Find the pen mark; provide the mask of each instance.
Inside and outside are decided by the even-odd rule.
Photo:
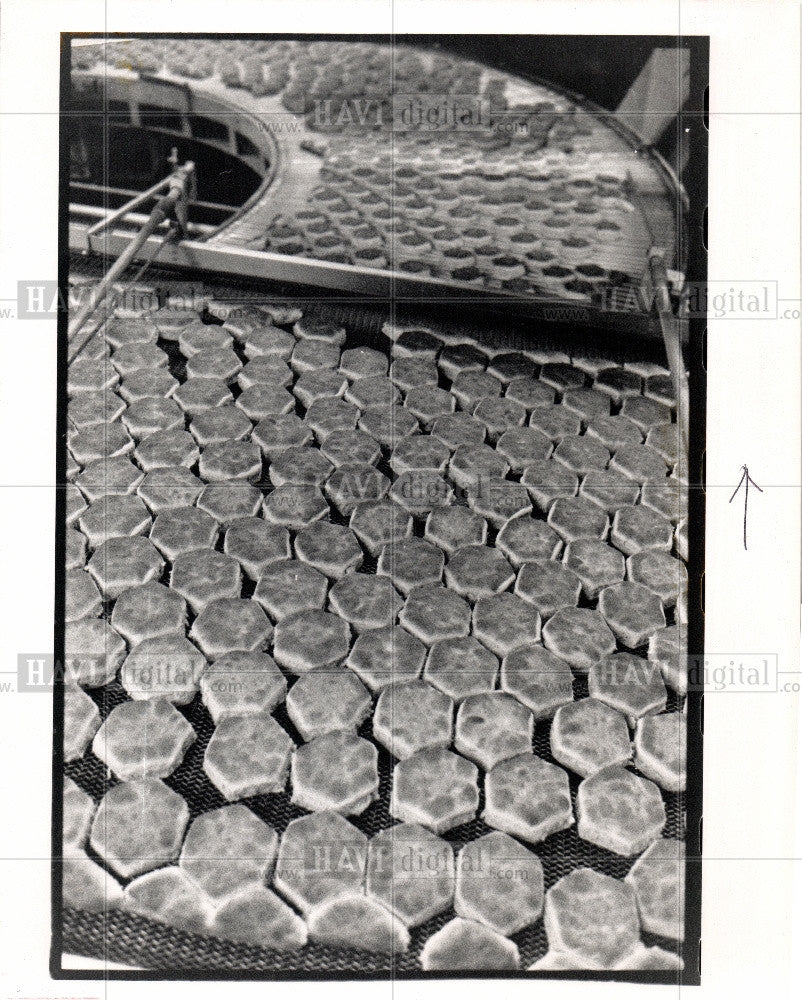
[[[743,484],[744,488],[744,508],[743,535],[744,549],[747,550],[747,525],[748,493],[750,484],[756,488],[759,492],[763,492],[762,488],[758,486],[750,476],[747,465],[742,465],[742,475],[739,482],[730,498],[729,503],[731,503],[737,494]]]

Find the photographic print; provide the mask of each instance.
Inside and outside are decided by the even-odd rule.
[[[58,739],[55,789],[54,976],[64,955],[117,962],[108,977],[318,979],[517,976],[699,983],[701,749],[699,655],[704,646],[701,606],[705,408],[704,326],[708,38],[635,35],[67,35],[62,40],[60,275],[60,410],[55,722]]]

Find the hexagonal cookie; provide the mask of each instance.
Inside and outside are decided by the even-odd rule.
[[[633,445],[618,448],[610,462],[610,469],[623,475],[640,484],[650,479],[658,479],[665,476],[667,472],[666,462],[658,452],[646,445]]]
[[[674,607],[682,594],[687,593],[688,575],[684,563],[663,551],[653,549],[636,553],[627,560],[627,575],[629,580],[643,585],[657,595],[666,607]]]
[[[178,384],[175,378],[165,369],[140,369],[124,376],[119,387],[119,393],[129,404],[140,398],[152,396],[171,396]]]
[[[307,943],[307,929],[305,924],[275,893],[260,885],[244,887],[228,898],[216,911],[210,925],[210,931],[216,937],[259,947],[283,951],[299,949]]]
[[[343,350],[340,361],[340,371],[351,380],[365,377],[386,375],[389,364],[387,357],[383,352],[362,346]]]
[[[570,664],[577,672],[586,673],[593,664],[616,649],[615,637],[598,611],[582,608],[562,608],[552,616],[543,628],[542,633],[543,645]]]
[[[179,861],[180,869],[212,900],[218,901],[247,885],[263,883],[272,871],[278,849],[279,837],[275,830],[262,821],[244,805],[235,804],[206,812],[194,819],[187,832]]]
[[[119,883],[102,868],[90,859],[81,851],[75,848],[68,848],[64,853],[62,861],[62,904],[67,907],[98,913],[106,913],[120,907],[123,901],[123,891]]]
[[[377,573],[388,576],[399,590],[406,596],[415,586],[426,584],[435,584],[440,582],[444,565],[444,556],[442,551],[431,543],[418,538],[409,538],[383,546],[380,553],[377,568]]]
[[[336,948],[354,948],[393,955],[406,951],[410,942],[409,934],[404,924],[373,899],[360,894],[352,894],[330,900],[312,908],[307,915],[310,936],[313,941]]]
[[[154,469],[148,472],[137,488],[137,493],[154,516],[164,511],[192,506],[203,489],[203,483],[186,468],[181,466]]]
[[[290,446],[271,460],[269,471],[271,482],[277,487],[287,484],[310,485],[321,487],[332,472],[334,467],[322,454],[318,448],[309,446]]]
[[[635,863],[624,881],[633,887],[642,926],[646,932],[675,940],[684,940],[685,852],[685,846],[681,841],[663,838],[652,843]]]
[[[145,397],[130,404],[123,415],[122,421],[130,434],[134,439],[138,440],[157,432],[184,428],[184,413],[174,400],[160,397]]]
[[[264,517],[273,524],[293,530],[298,530],[315,522],[329,517],[329,508],[323,495],[318,487],[311,485],[286,484],[271,491],[264,499]]]
[[[335,430],[349,430],[355,428],[359,417],[359,411],[357,407],[343,399],[332,397],[319,398],[309,406],[304,417],[304,421],[314,432],[320,441]],[[367,427],[361,427],[368,433],[375,437]]]
[[[504,523],[496,538],[496,546],[516,569],[525,563],[540,560],[550,560],[556,557],[562,547],[562,540],[553,529],[543,521],[533,517],[523,516],[514,516]]]
[[[86,537],[91,548],[97,548],[110,538],[127,537],[146,534],[149,530],[152,523],[150,514],[141,499],[135,496],[111,496],[95,501],[79,519],[80,529]]]
[[[361,503],[382,500],[390,490],[390,480],[374,467],[365,463],[348,462],[342,465],[330,476],[325,489],[326,495],[344,516],[350,516]]]
[[[94,392],[82,392],[75,395],[69,400],[67,411],[69,421],[75,428],[80,429],[97,424],[111,423],[119,419],[126,409],[126,403],[114,392],[101,390]]]
[[[501,395],[503,386],[499,379],[483,371],[464,371],[459,373],[453,381],[451,387],[451,391],[461,409],[472,413],[479,402],[486,398],[497,397]]]
[[[346,661],[346,665],[357,674],[368,687],[374,692],[398,681],[413,680],[420,674],[426,653],[423,643],[399,626],[391,626],[365,632],[359,635]]]
[[[610,537],[611,543],[621,550],[625,555],[629,556],[646,549],[657,549],[669,552],[673,545],[673,531],[671,523],[663,516],[645,506],[638,505],[634,507],[624,507],[615,512]]]
[[[299,612],[307,610],[322,609],[325,603],[328,586],[326,577],[310,566],[297,560],[288,559],[271,562],[263,571],[252,597],[277,621]]]
[[[640,853],[660,836],[666,821],[665,807],[657,785],[617,765],[612,765],[597,772],[580,783],[576,796],[577,832],[581,838],[622,856],[629,857]]]
[[[103,459],[89,464],[75,479],[76,484],[90,503],[109,495],[128,495],[134,493],[143,478],[143,472],[126,455],[115,458]]]
[[[512,428],[521,428],[526,419],[527,411],[521,404],[511,399],[503,397],[486,397],[479,400],[472,411],[474,417],[480,421],[486,428],[489,440],[494,442]]]
[[[506,459],[493,449],[484,444],[472,445],[460,444],[452,455],[449,465],[449,475],[453,482],[461,489],[470,491],[475,489],[480,484],[490,479],[503,479],[509,470]]]
[[[338,813],[331,811],[320,811],[291,821],[282,835],[274,875],[275,888],[305,915],[315,905],[353,892],[361,892],[364,881],[368,839],[362,832]]]
[[[317,737],[294,751],[291,768],[292,802],[310,811],[331,810],[348,815],[355,815],[364,811],[378,796],[379,779],[376,746],[349,731],[337,731]]]
[[[509,587],[515,581],[515,573],[503,555],[496,549],[481,545],[461,547],[452,554],[445,569],[446,584],[457,593],[474,601],[481,597],[501,592]]]
[[[582,497],[573,497],[567,498],[559,497],[551,506],[548,516],[548,523],[563,539],[567,543],[583,538],[604,539],[607,534],[609,523],[606,513],[596,504]]]
[[[181,553],[197,549],[214,547],[218,532],[217,522],[208,514],[193,507],[186,507],[165,511],[156,516],[149,535],[150,540],[161,553],[170,561],[174,561]]]
[[[224,718],[218,724],[205,751],[203,767],[209,778],[228,801],[264,794],[284,791],[291,752],[294,747],[293,741],[283,728],[268,714]]]
[[[493,689],[498,672],[498,659],[472,635],[435,641],[430,647],[423,676],[431,684],[457,702],[469,696],[488,692]]]
[[[335,430],[324,438],[320,446],[321,453],[336,467],[353,462],[372,465],[378,463],[381,458],[381,447],[375,440],[363,431],[356,429],[351,430]]]
[[[639,445],[644,438],[635,423],[622,414],[614,416],[603,416],[594,418],[588,425],[586,435],[599,441],[612,452],[629,445]]]
[[[390,491],[390,497],[401,507],[414,517],[424,518],[434,509],[451,504],[453,497],[453,492],[450,485],[440,474],[428,469],[419,469],[405,472],[398,476]]]
[[[527,376],[520,376],[510,380],[505,393],[506,397],[520,403],[529,411],[541,406],[553,404],[555,395],[553,388],[534,378]]]
[[[233,480],[206,485],[197,501],[197,507],[209,514],[221,525],[226,525],[238,518],[256,516],[262,505],[262,494],[257,488],[243,480]]]
[[[686,516],[688,507],[688,487],[673,475],[660,479],[648,480],[642,485],[640,500],[641,504],[655,511],[663,517],[676,524]],[[683,550],[678,549],[681,556]]]
[[[305,741],[337,730],[355,730],[368,715],[372,707],[372,700],[368,691],[355,674],[343,668],[323,668],[314,670],[300,677],[291,688],[286,699],[287,711],[291,720]]]
[[[256,357],[248,362],[238,374],[237,381],[240,388],[245,391],[256,385],[265,385],[283,388],[290,384],[292,380],[292,372],[290,368],[280,357],[273,355],[263,355]]]
[[[102,610],[102,602],[100,593],[90,573],[82,569],[77,569],[66,573],[65,590],[65,620],[69,622],[88,617],[94,617],[100,614]]]
[[[623,582],[603,589],[599,595],[599,611],[619,641],[629,649],[634,649],[646,643],[649,637],[665,626],[665,614],[659,597],[645,586],[632,582]]]
[[[551,753],[557,761],[581,776],[586,777],[609,765],[627,763],[632,755],[628,729],[625,717],[604,703],[592,698],[587,698],[560,707],[555,713],[550,732]]]
[[[295,549],[297,557],[330,578],[339,579],[351,570],[358,568],[363,560],[362,550],[353,532],[348,528],[325,521],[320,521],[298,532],[295,539]]]
[[[261,384],[254,384],[240,394],[235,402],[235,406],[248,420],[264,422],[274,418],[279,419],[284,416],[291,416],[295,419],[288,422],[292,425],[304,427],[304,436],[311,440],[312,434],[294,413],[295,405],[295,399],[288,390],[279,385]],[[254,437],[258,444],[262,447],[262,441]]]
[[[484,442],[486,430],[483,424],[474,417],[468,413],[462,411],[452,414],[445,414],[437,418],[431,427],[431,434],[443,442],[452,452],[462,445],[473,447],[480,445]]]
[[[329,593],[329,607],[354,628],[358,632],[392,625],[395,621],[399,611],[403,605],[403,600],[387,577],[355,572],[346,575],[335,583]]]
[[[72,682],[91,688],[103,686],[112,680],[126,653],[126,644],[104,619],[88,618],[66,623],[65,631],[65,674]]]
[[[472,819],[479,804],[478,770],[471,762],[445,749],[437,748],[423,750],[400,762],[394,767],[390,811],[391,815],[404,822],[418,823],[440,834]]]
[[[393,542],[399,541],[411,534],[413,525],[412,517],[391,500],[362,500],[354,505],[349,524],[354,533],[371,555],[377,555],[384,545]]]
[[[207,665],[203,655],[181,633],[146,640],[133,647],[120,668],[120,681],[130,696],[136,700],[164,698],[177,704],[189,704],[198,690],[200,678]]]
[[[254,483],[262,477],[262,457],[258,445],[252,441],[226,441],[222,443],[209,445],[203,449],[200,457],[199,468],[200,475],[206,483],[217,483],[232,480],[246,480]]]
[[[250,579],[258,580],[266,567],[275,562],[289,558],[291,554],[290,537],[286,529],[266,523],[263,519],[256,517],[235,519],[227,529],[224,541],[224,552],[236,560]]]
[[[671,423],[671,408],[651,398],[638,396],[632,396],[624,400],[621,410],[621,414],[637,426],[645,435],[651,428]]]
[[[477,483],[469,493],[468,500],[471,509],[487,520],[493,528],[500,529],[510,520],[518,518],[531,512],[531,502],[526,488],[522,485],[503,478],[491,477]]]
[[[514,648],[537,640],[540,635],[540,616],[537,610],[513,594],[504,593],[480,598],[475,605],[473,615],[473,633],[480,642],[499,657],[507,656]]]
[[[377,702],[373,720],[373,735],[396,759],[406,759],[421,750],[436,747],[449,748],[452,736],[454,704],[450,697],[423,681],[414,680],[404,683],[395,683],[383,688]]]
[[[438,365],[448,379],[454,379],[461,371],[476,371],[483,370],[487,364],[487,356],[470,343],[457,343],[455,344],[447,344],[441,352],[438,361]]]
[[[101,722],[98,708],[92,699],[80,689],[76,683],[64,682],[64,731],[63,754],[66,763],[82,757]]]
[[[484,544],[487,537],[487,523],[479,514],[460,504],[450,504],[433,509],[426,519],[425,536],[450,555],[457,549],[467,545]]]
[[[199,890],[177,866],[169,866],[142,875],[133,880],[124,890],[124,904],[126,910],[190,933],[207,934],[210,914],[208,904]]]
[[[122,456],[134,450],[134,442],[121,423],[102,424],[92,425],[81,430],[68,434],[68,447],[75,461],[80,465],[85,465],[102,459]]]
[[[587,598],[594,599],[605,587],[624,581],[625,566],[622,554],[616,549],[600,540],[594,539],[580,539],[568,544],[563,559],[564,564],[581,580],[583,592]]]
[[[412,388],[406,394],[404,405],[421,423],[425,428],[429,429],[437,419],[454,411],[455,405],[454,397],[446,391],[435,386],[427,385]]]
[[[458,855],[454,909],[459,916],[479,922],[500,934],[511,935],[534,923],[541,915],[544,898],[544,881],[542,864],[537,856],[505,833],[493,832],[463,846]]]
[[[681,713],[675,712],[666,714],[652,715],[638,720],[635,735],[635,764],[643,774],[668,791],[673,792],[685,791],[686,784],[687,718]]]
[[[400,440],[393,449],[389,461],[392,470],[399,476],[417,470],[427,469],[444,472],[448,464],[450,453],[449,449],[437,439],[427,434],[415,434]]]
[[[526,486],[534,503],[543,513],[547,513],[558,498],[570,498],[576,495],[579,484],[578,476],[569,469],[550,459],[532,461],[525,467],[521,476],[521,483]]]
[[[156,468],[179,465],[191,468],[199,459],[199,449],[193,437],[185,430],[175,429],[173,430],[159,431],[144,438],[139,442],[134,452],[134,456],[141,467],[146,471]]]
[[[63,795],[62,799],[63,815],[63,844],[66,849],[72,848],[81,849],[87,840],[95,810],[95,804],[92,798],[88,795],[69,777],[65,776],[63,783]]]
[[[581,431],[581,420],[576,414],[572,413],[559,404],[539,406],[531,412],[529,426],[536,429],[556,444],[567,438],[577,437]]]
[[[348,654],[350,641],[350,630],[347,622],[335,614],[316,609],[300,611],[280,619],[276,626],[274,635],[273,654],[277,662],[292,673],[302,674],[319,667],[333,667],[339,665]]]
[[[381,831],[372,837],[368,848],[366,889],[368,895],[387,908],[408,927],[416,927],[449,908],[454,896],[455,866],[453,849],[450,843],[436,836],[420,825],[403,823]]]
[[[552,717],[558,708],[573,701],[573,676],[568,664],[537,643],[531,642],[513,650],[503,658],[500,679],[500,688],[514,697],[531,711],[536,722]]]
[[[161,584],[152,581],[142,586],[130,588],[122,593],[116,601],[111,618],[111,625],[133,646],[146,639],[183,632],[186,622],[186,607],[182,597]]]
[[[67,390],[70,395],[87,391],[100,391],[112,389],[119,381],[119,375],[107,359],[96,360],[84,359],[79,357],[69,365],[67,383]]]
[[[95,552],[87,565],[87,569],[97,584],[105,599],[115,599],[126,589],[132,586],[141,585],[161,575],[164,567],[164,561],[155,546],[148,540],[139,536],[120,538],[112,538],[102,544]]]
[[[287,687],[285,678],[271,657],[264,653],[235,651],[218,659],[202,674],[200,687],[204,703],[215,723],[230,716],[270,713],[284,699]]]
[[[604,417],[610,415],[610,397],[593,389],[582,388],[567,390],[563,395],[562,404],[565,408],[579,416],[584,423],[589,423],[599,417]]]
[[[68,571],[76,569],[83,569],[86,559],[86,539],[78,530],[67,527],[65,533],[65,567]]]
[[[193,623],[189,635],[209,659],[216,659],[234,650],[250,652],[263,650],[267,646],[273,631],[265,613],[257,602],[249,599],[228,598],[208,602]]]
[[[232,402],[233,398],[225,381],[218,378],[190,378],[176,388],[172,397],[189,417],[193,417],[205,410],[212,409]]]
[[[239,596],[241,585],[241,571],[238,563],[229,556],[214,550],[201,549],[183,553],[177,557],[173,564],[170,580],[170,587],[184,598],[194,613],[199,614],[210,602]]]
[[[345,396],[346,400],[363,411],[374,408],[393,407],[401,401],[401,394],[399,390],[390,379],[384,376],[363,377],[355,381],[346,389]]]
[[[168,358],[165,352],[154,343],[133,342],[124,344],[115,350],[112,359],[112,363],[118,372],[122,376],[143,368],[153,369],[158,368],[168,368]]]
[[[551,441],[544,435],[533,427],[517,427],[506,430],[497,441],[497,451],[505,459],[511,470],[515,472],[521,472],[534,462],[547,459],[551,453],[552,447]]]
[[[111,788],[101,800],[92,825],[90,841],[91,847],[117,873],[124,878],[129,878],[177,859],[185,829],[189,821],[189,809],[182,797],[156,778],[147,778],[141,781],[123,782]]]
[[[638,484],[616,472],[604,469],[595,469],[586,473],[579,491],[579,496],[596,504],[611,515],[620,507],[635,504],[638,498],[639,492]]]
[[[417,386],[426,385],[436,385],[438,381],[437,367],[432,360],[418,357],[399,357],[394,359],[390,366],[389,374],[390,378],[402,391],[406,392]]]
[[[510,971],[518,969],[520,960],[518,948],[513,942],[480,923],[457,917],[447,923],[427,940],[420,954],[420,962],[424,971]]]
[[[686,633],[681,625],[677,624],[657,631],[650,637],[648,647],[648,658],[659,666],[665,683],[680,695],[686,694],[688,686],[688,662]]]
[[[536,560],[525,564],[520,568],[514,589],[514,593],[537,609],[542,619],[548,618],[561,609],[577,606],[581,590],[581,582],[573,572],[563,565],[546,560]]]
[[[531,750],[534,720],[531,712],[513,697],[503,692],[492,692],[469,696],[462,701],[457,712],[454,746],[457,751],[489,770],[501,761]]]
[[[169,702],[161,699],[147,701],[132,701],[119,704],[113,708],[94,737],[93,752],[120,780],[130,780],[148,777],[163,778],[172,773],[182,762],[186,751],[196,738],[192,726]]]
[[[314,436],[312,430],[294,413],[289,413],[262,417],[252,433],[252,438],[258,445],[267,459],[271,460],[291,446],[300,446],[310,443]]]
[[[470,629],[471,609],[469,604],[455,593],[439,585],[425,585],[415,588],[411,591],[404,606],[399,613],[399,623],[409,632],[425,644],[430,646],[439,639],[457,638],[468,635]]]
[[[559,880],[547,891],[544,912],[544,922],[550,948],[573,957],[585,968],[612,968],[639,944],[639,920],[633,890],[626,883],[584,867],[576,869]]]
[[[626,717],[631,729],[642,716],[654,714],[663,710],[666,703],[666,692],[658,665],[628,653],[615,653],[594,664],[588,675],[588,688],[590,696],[609,705]]]
[[[185,327],[180,334],[178,340],[180,352],[185,358],[189,358],[200,351],[211,349],[221,349],[230,348],[233,342],[232,337],[222,327],[215,325],[206,325],[198,323],[194,323]]]

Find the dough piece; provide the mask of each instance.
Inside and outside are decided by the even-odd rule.
[[[83,756],[101,722],[99,710],[93,700],[73,682],[66,680],[64,688],[64,736],[63,753],[65,762],[70,762]]]
[[[366,631],[358,636],[346,660],[346,665],[374,692],[394,683],[413,680],[419,676],[425,659],[426,649],[422,642],[397,625]]]
[[[644,717],[639,720],[636,728],[634,744],[635,748],[635,765],[645,775],[666,790],[672,792],[683,792],[686,786],[686,765],[687,719],[681,712]]]
[[[296,749],[293,755],[291,773],[293,803],[309,810],[331,810],[348,815],[360,814],[378,797],[379,781],[376,746],[352,732],[338,731],[318,737]]]
[[[430,647],[424,671],[424,679],[458,703],[467,697],[493,691],[499,668],[498,659],[472,635],[435,641]]]
[[[402,823],[381,831],[371,838],[368,851],[366,893],[389,910],[409,928],[416,927],[451,907],[454,896],[455,870],[454,852],[452,845],[419,825]]]
[[[514,697],[531,711],[536,722],[552,718],[559,707],[573,702],[573,676],[569,666],[565,662],[538,643],[532,642],[513,649],[502,661],[500,684],[501,689]]]
[[[272,657],[260,652],[233,651],[218,659],[202,674],[200,686],[203,701],[214,722],[233,716],[255,715],[272,712],[285,698],[287,682]]]
[[[513,697],[503,692],[490,692],[465,698],[461,703],[457,713],[454,744],[457,751],[488,770],[501,761],[531,750],[534,725],[532,713]]]
[[[685,845],[680,841],[669,839],[661,839],[655,841],[633,865],[625,880],[634,889],[642,926],[646,932],[679,941],[684,940],[685,878]]]
[[[486,804],[482,817],[488,825],[532,843],[538,843],[554,833],[569,828],[574,822],[568,776],[563,769],[527,752],[502,761],[488,771],[485,781]]]
[[[581,838],[622,856],[629,857],[642,853],[652,842],[660,837],[666,821],[665,807],[657,785],[617,765],[612,765],[597,772],[580,783],[576,798],[577,832]]]
[[[555,714],[550,733],[551,753],[557,761],[584,778],[611,764],[625,764],[630,760],[631,752],[627,723],[622,715],[603,703],[591,697],[560,707]]]
[[[273,654],[276,662],[292,673],[302,674],[321,667],[331,668],[340,665],[348,654],[350,643],[350,630],[347,622],[337,615],[317,609],[300,611],[282,618],[277,623],[274,635]]]
[[[203,766],[210,780],[219,790],[227,801],[284,791],[291,753],[294,746],[292,739],[271,716],[263,714],[225,718],[217,726],[206,748]]]
[[[207,896],[217,902],[249,885],[262,884],[271,876],[278,849],[279,837],[275,830],[261,820],[243,804],[234,804],[206,812],[195,818],[189,826],[179,860],[180,870]]]
[[[391,815],[404,822],[419,823],[437,834],[441,834],[472,819],[479,804],[478,769],[471,762],[444,749],[436,748],[421,751],[398,763],[394,768],[390,810]]]
[[[287,710],[289,717],[304,740],[308,741],[327,733],[343,730],[355,731],[371,711],[372,701],[369,692],[354,673],[345,669],[324,669],[314,670],[300,677],[291,688],[286,699]]]
[[[424,971],[513,971],[519,968],[520,958],[518,948],[513,942],[480,923],[455,917],[427,940],[420,954],[420,962]]]
[[[162,778],[171,774],[182,762],[186,752],[196,739],[192,726],[169,702],[161,699],[134,701],[120,703],[113,708],[95,735],[92,747],[94,754],[122,781],[149,777]]]
[[[190,933],[201,934],[208,933],[208,924],[211,917],[211,909],[196,886],[189,880],[181,869],[174,865],[141,875],[132,881],[124,890],[124,905],[127,910]]]
[[[406,683],[397,683],[383,688],[377,702],[373,720],[373,733],[376,740],[380,743],[397,759],[405,759],[424,749],[440,747],[449,748],[452,738],[454,703],[449,697],[423,681],[413,680]]]
[[[359,894],[344,896],[319,904],[311,909],[307,916],[310,938],[319,943],[338,948],[353,948],[392,955],[406,951],[410,942],[409,934],[404,924],[381,905],[370,898]]]
[[[277,951],[297,950],[307,944],[307,929],[305,923],[274,893],[262,886],[248,886],[227,899],[215,913],[210,926],[211,931],[216,937]]]

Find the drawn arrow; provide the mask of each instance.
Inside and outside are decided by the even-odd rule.
[[[756,488],[759,492],[763,492],[762,488],[757,485],[751,477],[747,467],[744,463],[742,467],[742,475],[740,480],[729,501],[731,504],[743,484],[744,488],[744,510],[743,533],[744,549],[747,550],[747,525],[748,493],[750,484]]]

